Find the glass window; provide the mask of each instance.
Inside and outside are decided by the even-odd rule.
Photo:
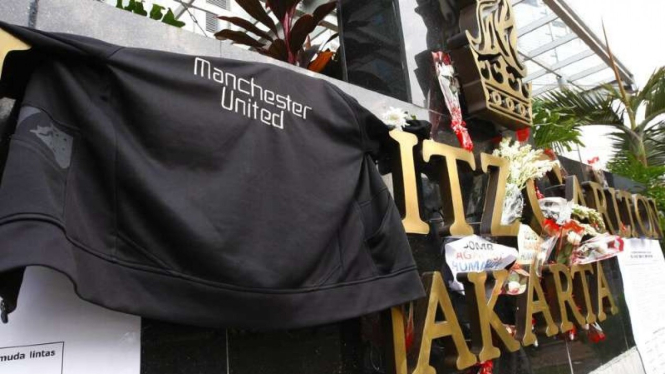
[[[596,55],[588,57],[562,68],[557,71],[566,76],[570,77],[574,75],[585,70],[599,65],[603,63],[602,59]]]

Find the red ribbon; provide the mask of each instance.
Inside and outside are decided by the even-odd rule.
[[[546,197],[542,194],[537,185],[536,186],[534,182],[535,192],[536,190],[536,195],[537,199],[542,199]]]
[[[462,147],[464,149],[470,152],[472,151],[474,146],[467,129],[465,121],[462,118],[461,109],[458,107],[453,107],[451,110],[451,128],[457,136],[458,141]]]
[[[547,148],[543,150],[544,154],[548,156],[551,160],[555,160],[557,158],[555,153],[552,149],[548,148]]]
[[[442,63],[446,64],[446,59],[449,63],[450,61],[450,57],[446,54],[441,51],[436,51],[438,52],[432,52],[432,57],[435,64],[438,63]]]
[[[443,64],[448,65],[452,65],[452,61],[449,54],[441,52],[435,52],[439,55],[436,57],[440,58],[440,60]]]
[[[569,332],[569,338],[571,341],[576,339],[577,335],[578,335],[578,331],[576,327],[576,326],[573,325],[573,327]]]
[[[477,374],[493,374],[493,361],[489,360],[477,364],[467,371],[465,372],[468,374],[472,373]],[[476,368],[478,368],[477,372]]]
[[[563,225],[563,229],[580,233],[584,231],[584,228],[581,226],[576,222],[572,220],[570,220]]]
[[[559,232],[561,228],[554,220],[550,219],[545,219],[543,222],[543,228],[546,234],[550,236],[558,236]]]
[[[593,323],[589,325],[588,335],[589,339],[594,343],[598,343],[602,341],[606,340],[606,336],[602,330],[597,330]]]
[[[409,352],[414,342],[415,337],[414,324],[413,314],[411,311],[408,317],[407,322],[407,323],[405,327],[405,347],[407,352]],[[412,304],[410,310],[412,310],[413,306]]]
[[[493,362],[491,361],[486,361],[482,363],[480,363],[480,369],[478,372],[478,374],[492,374],[493,372]]]
[[[530,135],[530,128],[526,127],[526,128],[516,131],[516,135],[517,139],[519,142],[523,142],[527,141]]]
[[[619,252],[623,252],[624,248],[624,242],[623,238],[619,237],[618,236],[616,240],[618,243],[618,250]]]

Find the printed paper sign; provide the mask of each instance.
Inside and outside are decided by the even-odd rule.
[[[643,239],[626,239],[624,243],[624,251],[617,256],[623,280],[625,297],[629,312],[636,345],[642,359],[646,374],[662,374],[665,369],[665,319],[662,318],[665,313],[665,282],[662,276],[665,272],[665,261],[658,241]]]
[[[450,285],[451,289],[457,291],[463,291],[463,286],[457,279],[457,273],[478,272],[492,270],[499,270],[503,269],[517,259],[518,253],[516,249],[487,241],[481,237],[474,235],[453,242],[445,245],[446,261],[451,270],[455,280]]]
[[[26,271],[22,288],[19,297],[17,310],[10,314],[8,324],[0,324],[0,374],[140,374],[140,318],[106,309],[84,301],[75,294],[72,283],[63,275],[52,270],[39,267],[29,267]]]
[[[13,373],[26,372],[44,374],[63,374],[63,362],[64,342],[51,343],[0,348],[0,367],[3,373]]]
[[[526,267],[532,265],[534,259],[538,259],[538,255],[540,254],[543,243],[543,239],[527,225],[521,224],[518,236],[518,241],[519,255],[517,261],[520,266]]]

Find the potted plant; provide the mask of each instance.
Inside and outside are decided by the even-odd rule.
[[[333,12],[337,6],[337,1],[331,1],[318,6],[312,14],[306,14],[296,17],[296,9],[302,0],[266,0],[265,7],[257,0],[236,0],[239,6],[243,8],[248,14],[261,24],[267,27],[267,31],[263,30],[253,23],[245,19],[238,17],[221,16],[218,18],[229,22],[245,31],[240,31],[229,29],[224,29],[214,34],[218,39],[227,40],[250,47],[257,52],[294,65],[303,67],[316,72],[321,72],[335,56],[335,52],[323,49],[327,43],[335,38],[337,34],[332,35],[324,44],[316,46],[310,46],[309,36],[328,14]],[[277,19],[277,24],[273,19],[265,9],[270,10]]]

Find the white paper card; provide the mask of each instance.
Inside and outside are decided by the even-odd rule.
[[[617,256],[623,279],[625,297],[629,312],[636,345],[642,359],[646,374],[665,374],[665,321],[663,317],[665,313],[665,281],[662,276],[665,272],[665,261],[659,244],[656,240],[636,239],[625,239],[624,246],[624,251]]]
[[[0,373],[25,374],[140,374],[140,346],[141,342],[140,327],[140,317],[115,312],[84,301],[75,294],[72,283],[63,275],[47,268],[37,267],[29,267],[26,271],[16,311],[10,314],[8,324],[0,324]]]
[[[516,260],[519,252],[514,248],[490,242],[476,235],[471,235],[445,245],[446,261],[451,270],[456,280],[449,285],[452,290],[459,291],[464,291],[461,282],[457,281],[457,273],[478,272],[492,270],[501,270]]]
[[[528,267],[533,264],[535,259],[537,264],[540,260],[538,257],[541,252],[541,248],[543,244],[543,239],[532,229],[527,225],[521,224],[518,236],[518,240],[519,256],[517,261],[520,265]]]
[[[26,372],[44,374],[62,374],[63,364],[64,342],[56,342],[58,343],[41,344],[0,348],[0,367],[3,373],[21,373]]]

